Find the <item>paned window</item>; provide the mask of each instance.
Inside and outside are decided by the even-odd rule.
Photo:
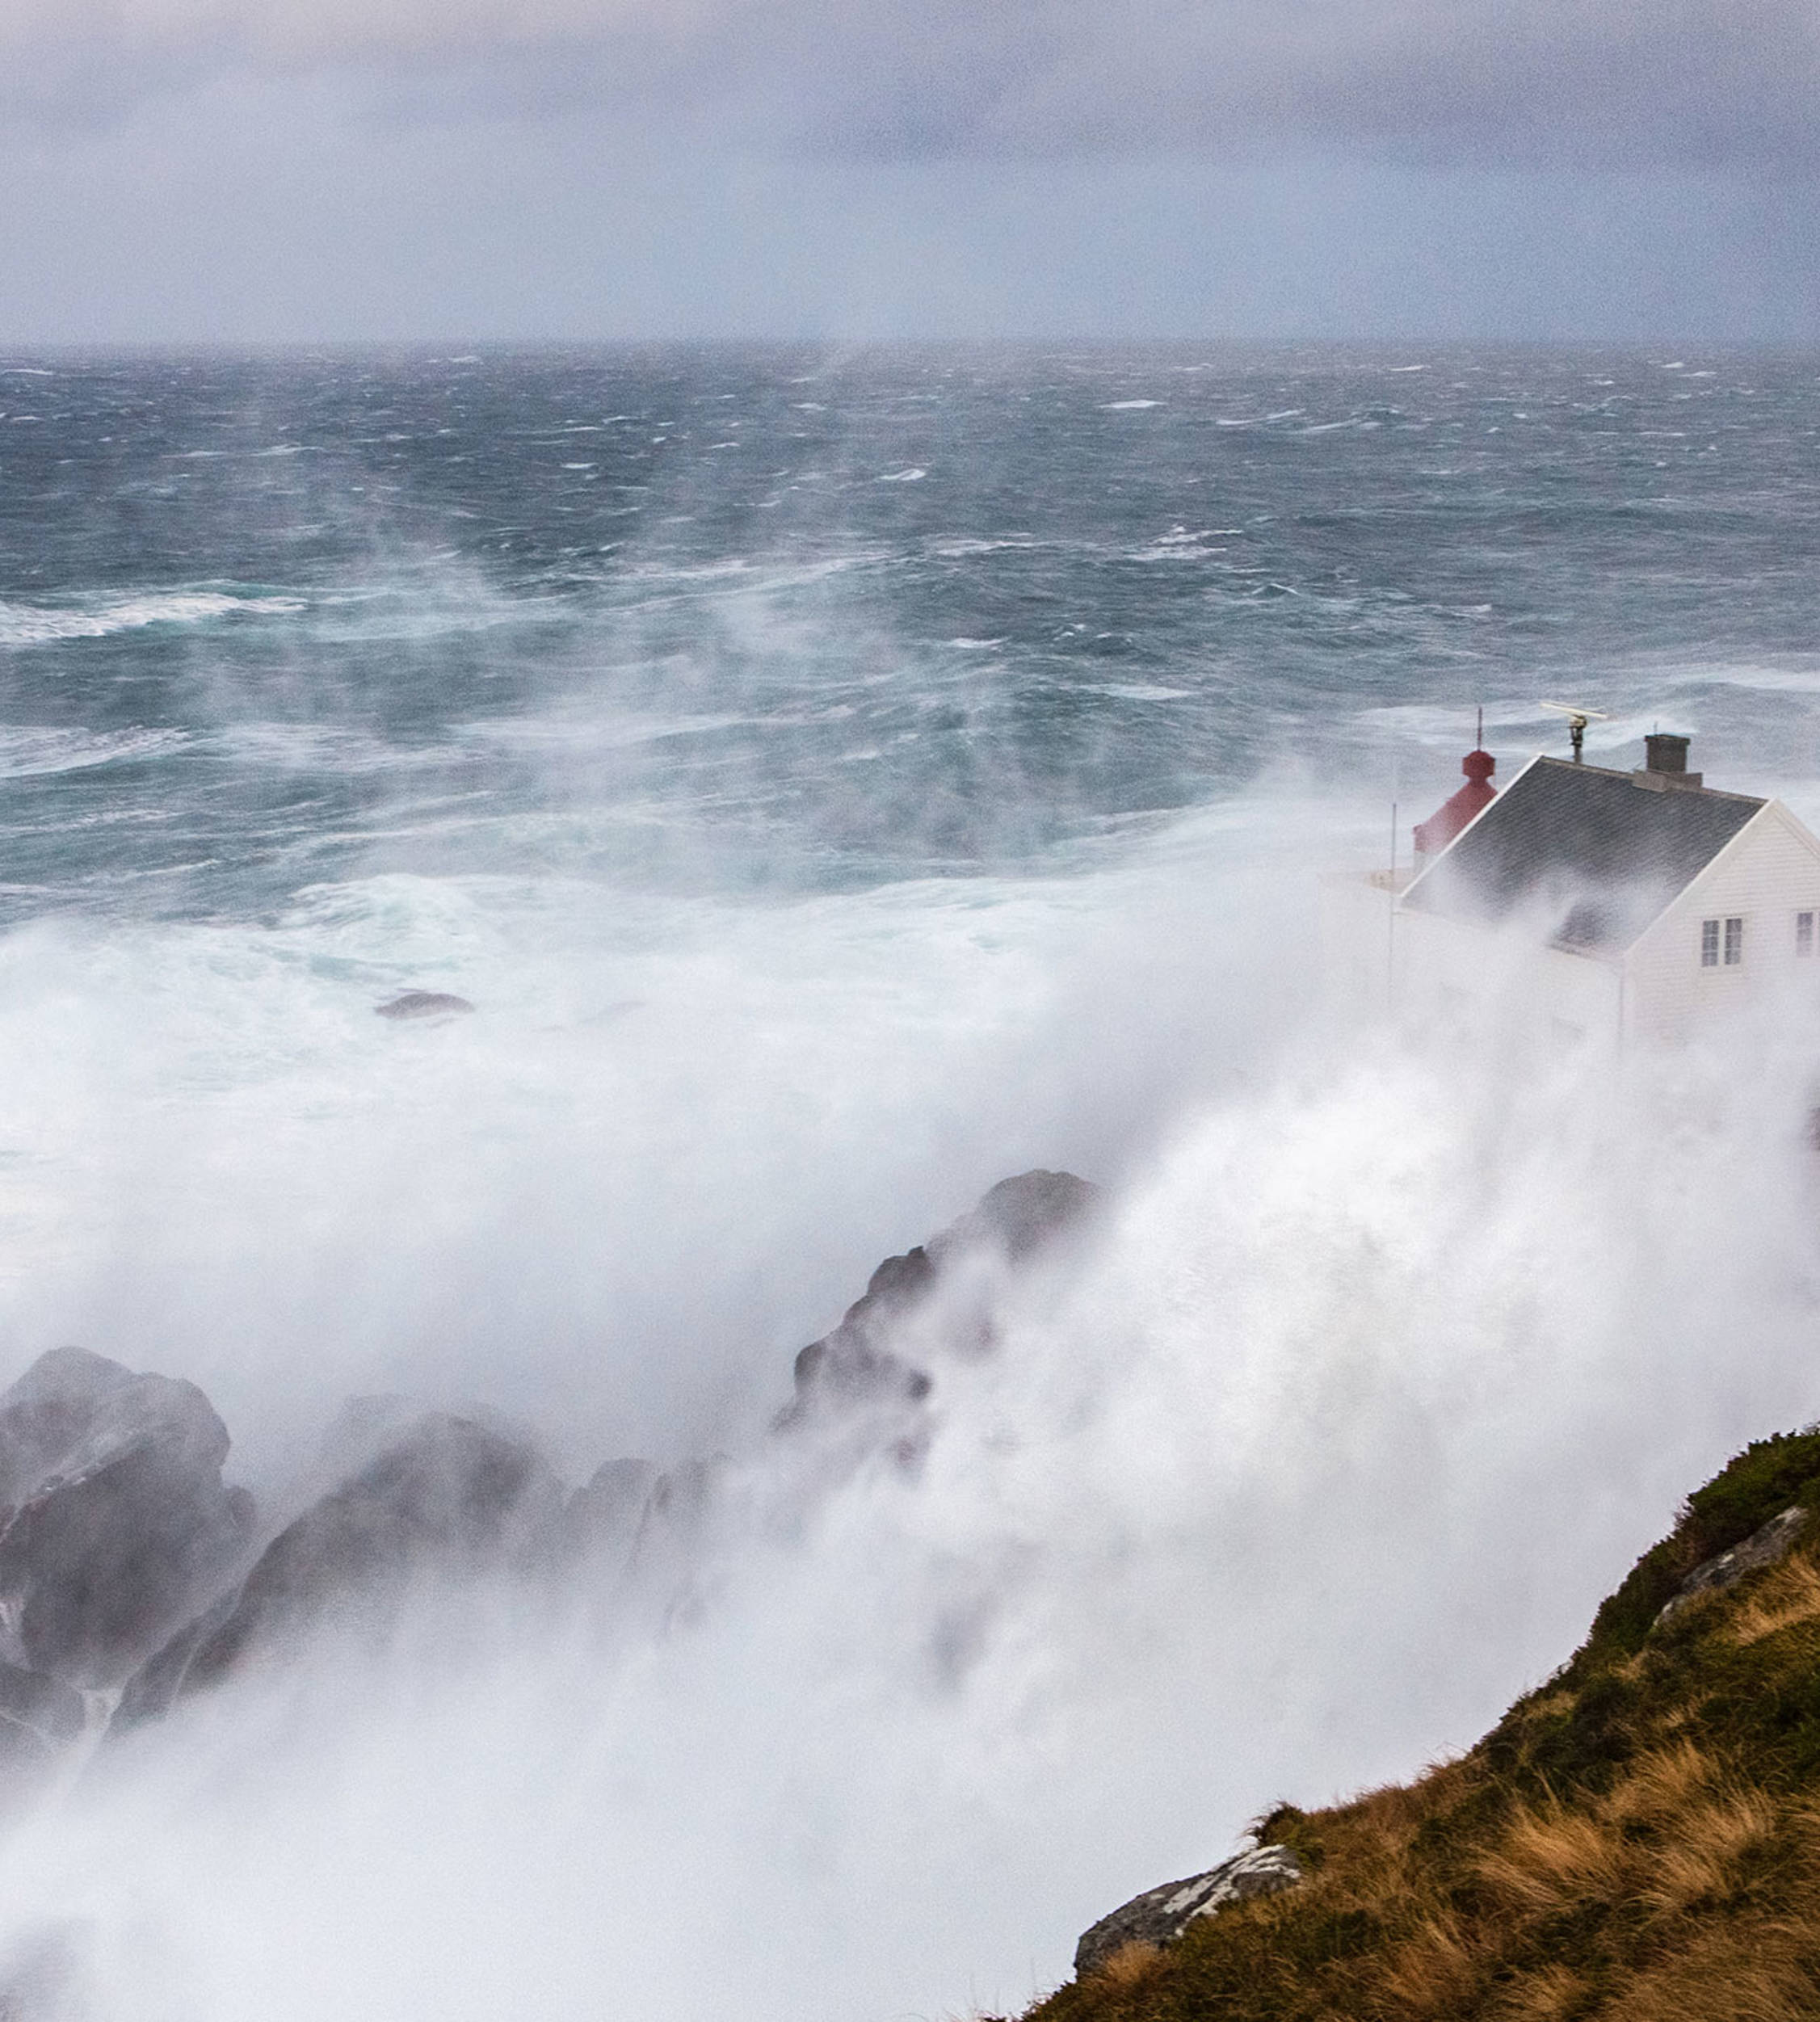
[[[1743,956],[1744,920],[1741,916],[1727,917],[1724,923],[1724,963],[1727,967],[1742,965]]]
[[[1717,918],[1702,921],[1700,960],[1703,967],[1709,968],[1719,965],[1721,940],[1721,923]]]
[[[1814,935],[1815,913],[1811,910],[1797,911],[1795,916],[1796,942],[1796,954],[1800,959],[1811,958],[1814,953],[1815,941]]]

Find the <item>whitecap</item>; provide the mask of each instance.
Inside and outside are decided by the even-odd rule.
[[[1005,550],[1028,550],[1037,544],[1028,535],[1018,535],[996,538],[963,538],[935,544],[929,552],[942,558],[965,558],[990,554]]]
[[[921,467],[910,467],[897,471],[881,474],[876,481],[909,483],[923,481],[927,474],[926,469]]]
[[[113,733],[32,725],[0,725],[0,778],[27,778],[89,769],[128,759],[162,756],[186,745],[190,739],[182,729],[137,726]]]
[[[232,725],[211,741],[211,746],[240,763],[281,773],[320,771],[346,775],[393,774],[440,763],[447,755],[435,750],[410,750],[375,736],[343,727],[277,721],[250,721]]]
[[[288,615],[306,608],[301,599],[282,596],[248,597],[215,591],[182,591],[124,596],[102,600],[86,607],[59,607],[0,602],[0,649],[35,645],[70,639],[94,638],[161,624],[195,624],[233,614]]]
[[[1103,411],[1130,411],[1156,408],[1162,404],[1159,400],[1139,398],[1125,400],[1102,404]]]

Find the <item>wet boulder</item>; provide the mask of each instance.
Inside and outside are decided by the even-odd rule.
[[[469,1000],[452,993],[412,989],[376,1007],[376,1015],[396,1022],[445,1018],[472,1013],[476,1007]]]
[[[1077,1977],[1083,1977],[1106,1965],[1119,1952],[1133,1944],[1161,1947],[1175,1942],[1196,1919],[1212,1915],[1229,1904],[1287,1890],[1302,1881],[1302,1869],[1288,1847],[1272,1844],[1253,1848],[1208,1872],[1145,1891],[1091,1927],[1078,1940],[1074,1962]]]
[[[0,1660],[82,1687],[115,1684],[163,1641],[244,1551],[252,1523],[251,1499],[221,1480],[229,1436],[202,1392],[190,1382],[138,1373],[77,1347],[46,1353],[0,1398]]]
[[[610,1558],[621,1564],[629,1562],[660,1478],[654,1465],[639,1458],[623,1457],[607,1461],[570,1499],[563,1515],[565,1549],[569,1556]]]
[[[830,1408],[917,1404],[928,1394],[934,1380],[927,1370],[906,1356],[893,1339],[973,1263],[1019,1267],[1082,1220],[1098,1197],[1098,1188],[1071,1174],[1039,1169],[1001,1181],[962,1219],[905,1254],[885,1259],[834,1330],[799,1352],[793,1367],[795,1396],[777,1420],[778,1430],[788,1430]],[[949,1347],[976,1352],[990,1346],[994,1337],[990,1311],[976,1301],[948,1315]]]
[[[997,1183],[968,1215],[931,1239],[928,1248],[938,1263],[973,1248],[995,1247],[1013,1264],[1021,1263],[1080,1223],[1097,1202],[1100,1191],[1090,1182],[1066,1171],[1036,1169]]]
[[[562,1513],[563,1492],[553,1473],[528,1443],[466,1417],[431,1412],[398,1428],[349,1478],[311,1505],[271,1541],[239,1587],[179,1634],[131,1681],[116,1720],[128,1727],[331,1622],[355,1622],[381,1633],[415,1588],[497,1571],[524,1571],[552,1556]]]
[[[83,1734],[87,1721],[87,1703],[82,1693],[61,1681],[17,1666],[0,1663],[0,1783],[10,1784],[20,1776],[46,1766]]]

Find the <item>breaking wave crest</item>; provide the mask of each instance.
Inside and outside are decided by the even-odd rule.
[[[305,608],[301,599],[279,595],[248,595],[221,591],[189,591],[129,594],[75,606],[56,606],[0,601],[0,648],[36,646],[65,640],[93,639],[157,625],[195,624],[236,615],[292,615]]]

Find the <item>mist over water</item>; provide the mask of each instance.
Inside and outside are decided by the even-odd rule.
[[[1737,1047],[1619,1061],[1334,1027],[1322,1003],[1314,876],[1385,855],[1393,798],[1406,826],[1449,792],[1477,704],[1505,772],[1550,736],[1535,703],[1557,690],[1611,710],[1610,751],[1656,721],[1692,732],[1709,781],[1820,802],[1811,608],[1815,360],[1718,358],[652,354],[477,359],[16,360],[53,376],[0,378],[0,763],[7,803],[0,973],[0,1376],[62,1340],[202,1384],[236,1438],[230,1470],[277,1511],[343,1398],[380,1391],[504,1414],[578,1482],[608,1457],[723,1458],[702,1518],[636,1567],[555,1600],[489,1584],[409,1619],[383,1650],[325,1641],[280,1677],[254,1671],[103,1752],[0,1839],[0,1942],[70,1948],[72,2012],[106,2018],[542,2014],[876,2019],[1007,2010],[1064,1975],[1078,1931],[1137,1888],[1209,1864],[1277,1797],[1317,1801],[1465,1744],[1558,1660],[1682,1494],[1745,1440],[1815,1415],[1810,1007],[1780,1005]],[[953,1221],[998,1178],[1038,1165],[1086,1174],[1107,1196],[1081,1239],[994,1286],[994,1352],[956,1353],[935,1314],[903,1346],[935,1374],[916,1465],[865,1440],[775,1438],[795,1349],[830,1328],[878,1260]],[[471,1018],[394,1025],[373,1008],[410,986],[460,992]]]

